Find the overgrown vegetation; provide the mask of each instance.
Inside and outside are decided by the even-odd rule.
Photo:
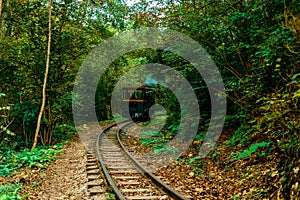
[[[61,151],[58,150],[64,146],[62,144],[51,147],[39,147],[37,148],[33,151],[32,152],[27,149],[17,152],[14,151],[9,148],[4,148],[0,149],[1,154],[0,171],[0,176],[5,176],[5,175],[13,173],[14,170],[17,170],[23,167],[33,167],[44,168],[46,167],[46,163],[55,160],[54,154],[55,155]]]
[[[151,8],[159,13],[165,12],[164,18],[158,15],[134,15],[133,20],[152,26],[158,26],[161,21],[163,25],[187,34],[204,46],[213,58],[222,74],[229,102],[227,121],[225,127],[234,131],[232,138],[225,143],[233,148],[239,145],[239,151],[232,151],[232,160],[247,158],[254,154],[259,157],[263,157],[260,162],[280,157],[281,161],[277,167],[283,176],[288,170],[290,175],[285,177],[291,178],[291,167],[297,169],[296,164],[300,158],[298,152],[300,139],[299,104],[300,43],[299,32],[300,18],[299,2],[278,0],[272,2],[260,1],[181,1],[177,4],[170,2],[163,8],[159,9]],[[293,178],[293,186],[281,182],[285,191],[280,191],[286,199],[299,197],[299,193],[295,192],[295,188],[299,181]],[[181,59],[173,59],[171,63],[167,62],[169,57],[163,57],[163,64],[174,66],[182,66]],[[199,98],[207,107],[207,95],[197,93]],[[189,76],[189,80],[193,80],[199,83],[201,79]],[[290,164],[291,160],[295,164]]]
[[[146,1],[137,2],[132,6],[128,6],[122,1],[53,1],[52,12],[52,39],[49,78],[46,90],[47,96],[39,134],[39,144],[45,146],[58,144],[69,137],[75,132],[72,116],[72,88],[78,68],[89,52],[98,44],[114,34],[142,26],[166,27],[186,34],[201,44],[209,53],[219,69],[225,85],[228,102],[228,110],[225,129],[232,132],[231,138],[224,142],[232,152],[230,158],[233,162],[255,158],[256,163],[279,158],[276,168],[280,173],[274,177],[281,182],[279,187],[270,189],[268,194],[262,192],[260,198],[264,198],[271,193],[278,192],[286,199],[300,198],[299,189],[295,188],[299,181],[299,175],[300,111],[300,2],[295,0],[288,1],[284,0],[267,1],[257,0],[250,1],[240,0],[187,1],[187,0],[157,2],[156,6]],[[52,160],[52,155],[57,153],[57,148],[50,147],[46,148],[40,147],[32,152],[25,150],[32,145],[38,112],[41,102],[42,81],[45,72],[48,26],[47,1],[33,0],[3,0],[0,4],[0,127],[1,174],[5,175],[24,166],[43,167],[45,162]],[[207,130],[210,114],[210,100],[206,84],[190,63],[172,53],[160,50],[143,49],[125,54],[114,62],[98,84],[96,103],[97,116],[100,121],[111,119],[110,98],[115,85],[123,74],[138,65],[149,63],[158,63],[170,66],[186,77],[196,93],[201,110],[200,125],[194,144],[195,148],[199,148]],[[165,106],[170,115],[162,132],[142,140],[143,144],[153,146],[156,152],[175,151],[167,148],[163,145],[177,133],[180,113],[180,109],[173,94],[167,92],[160,94],[159,103]],[[203,165],[202,161],[194,156],[186,161],[199,170]],[[7,194],[17,199],[22,197],[16,196],[19,186],[12,186]],[[217,159],[218,153],[212,152],[211,159]],[[236,194],[233,199],[240,198]]]
[[[6,186],[0,185],[0,199],[3,200],[11,200],[9,199],[18,200],[24,199],[28,196],[26,195],[20,196],[18,193],[19,189],[20,190],[22,186],[21,184],[18,184],[14,185],[4,185]]]

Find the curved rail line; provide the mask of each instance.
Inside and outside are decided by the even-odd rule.
[[[108,182],[109,183],[118,199],[122,200],[129,199],[135,200],[150,199],[174,199],[187,200],[188,198],[184,196],[162,181],[156,176],[143,167],[125,148],[120,138],[121,131],[124,127],[129,126],[132,122],[125,121],[113,124],[100,133],[99,133],[97,141],[97,154],[104,174]],[[119,129],[115,127],[118,123],[121,128]]]

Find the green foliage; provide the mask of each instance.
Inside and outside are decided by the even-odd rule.
[[[156,154],[160,154],[169,155],[177,152],[177,149],[175,147],[171,147],[164,145],[166,144],[159,143],[155,145],[153,149],[153,153]]]
[[[55,142],[59,142],[68,140],[72,139],[75,135],[76,132],[76,128],[73,126],[68,125],[64,124],[62,125],[57,125],[54,127],[53,134],[53,139]]]
[[[249,149],[247,149],[241,152],[232,152],[230,157],[232,161],[236,160],[240,160],[246,158],[252,154],[257,151],[258,148],[265,148],[270,146],[270,142],[258,142],[260,143],[255,143],[250,146]]]
[[[255,152],[257,152],[255,151],[259,148],[262,148],[269,147],[270,143],[266,142],[259,142],[261,143],[256,143],[251,145],[249,149],[244,151],[239,154],[239,158],[242,159],[243,159],[247,157],[251,154]]]
[[[30,152],[29,149],[25,149],[19,152],[16,152],[12,150],[12,149],[8,147],[4,147],[0,148],[1,161],[0,162],[0,176],[5,176],[5,175],[13,173],[13,171],[27,166],[30,167],[46,168],[46,163],[55,160],[54,154],[55,155],[61,152],[58,150],[63,146],[59,145],[58,146],[48,147],[37,147],[34,151]]]
[[[229,105],[229,109],[230,109],[228,116],[227,114],[226,117],[224,127],[225,128],[230,128],[237,129],[242,125],[240,124],[244,124],[249,118],[246,112],[240,109],[241,108],[237,108],[236,109],[237,105]]]
[[[211,156],[212,159],[214,159],[220,155],[220,152],[214,152]]]
[[[10,3],[3,7],[3,15],[0,19],[0,47],[1,51],[0,60],[0,69],[1,73],[0,84],[0,93],[5,92],[9,98],[9,103],[14,104],[13,109],[14,122],[12,127],[16,134],[22,137],[25,144],[29,145],[32,140],[35,131],[38,109],[41,103],[41,95],[42,83],[46,61],[45,56],[47,48],[48,22],[47,0],[26,2],[22,1],[10,0]],[[40,141],[44,145],[49,145],[52,140],[53,131],[57,125],[65,124],[72,125],[72,111],[71,107],[73,83],[78,69],[82,61],[91,49],[101,41],[111,35],[103,20],[95,20],[95,16],[100,18],[105,14],[98,9],[91,9],[89,2],[83,1],[79,2],[67,3],[59,1],[54,1],[52,7],[52,34],[50,68],[48,81],[46,105],[41,128]],[[16,19],[19,23],[14,23]]]
[[[179,161],[187,165],[190,165],[192,167],[193,171],[196,175],[201,176],[202,168],[205,164],[205,162],[198,156],[193,156],[195,157],[185,158],[180,158]]]
[[[17,184],[15,185],[0,185],[0,200],[19,200],[24,199],[29,196],[27,195],[20,196],[18,193],[18,192],[22,187],[22,185],[21,184]]]
[[[165,145],[168,141],[162,134],[156,131],[155,130],[155,134],[151,133],[151,137],[147,138],[140,138],[140,140],[141,144],[147,146],[152,147],[152,152],[155,154],[168,154],[176,152],[176,149],[172,147],[168,147]]]
[[[194,167],[195,168],[200,168],[205,165],[205,164],[199,156],[195,156],[195,157],[190,158],[188,162],[189,164],[190,165]]]
[[[230,197],[230,198],[235,200],[239,199],[240,194],[236,194],[236,195]]]
[[[233,136],[225,143],[229,146],[249,146],[247,150],[242,150],[232,155],[234,159],[244,159],[265,147],[270,151],[276,151],[283,159],[289,157],[288,153],[299,147],[300,124],[299,120],[300,84],[300,38],[299,1],[286,1],[282,0],[266,1],[257,0],[249,1],[230,0],[226,1],[179,1],[175,3],[168,1],[155,8],[147,1],[138,2],[132,7],[125,6],[121,1],[100,2],[80,1],[69,2],[59,1],[53,2],[53,16],[51,58],[46,106],[41,131],[41,138],[45,146],[51,142],[52,133],[55,142],[66,139],[73,134],[72,120],[71,97],[77,95],[71,93],[77,71],[88,52],[100,42],[117,32],[141,26],[164,26],[188,35],[201,44],[212,57],[222,75],[226,90],[226,94],[229,101],[225,128],[233,129]],[[10,0],[10,6],[4,6],[0,18],[0,109],[1,173],[6,174],[19,167],[18,163],[25,166],[38,166],[39,160],[43,160],[41,166],[48,161],[48,155],[31,154],[25,151],[18,152],[12,151],[30,143],[35,129],[38,109],[40,105],[41,89],[44,71],[47,42],[47,14],[46,1],[24,1]],[[210,96],[207,89],[207,85],[191,64],[178,56],[166,51],[145,49],[126,54],[112,64],[99,83],[96,96],[96,109],[99,120],[109,119],[111,112],[109,108],[111,93],[122,75],[134,67],[145,63],[160,63],[171,67],[184,75],[194,89],[199,101],[201,112],[200,126],[195,139],[200,140],[204,139],[210,115]],[[140,141],[145,145],[153,147],[156,152],[171,152],[174,151],[164,145],[178,132],[181,109],[175,96],[165,88],[163,93],[159,94],[158,103],[164,106],[168,114],[167,122],[161,133],[148,132]],[[191,164],[201,162],[196,157]],[[237,194],[231,198],[238,198]],[[13,105],[8,107],[8,102]],[[192,116],[182,116],[188,118]]]
[[[162,134],[162,133],[163,132],[151,129],[150,129],[145,131],[144,131],[141,133],[139,141],[142,143],[140,144],[150,147],[152,147],[152,152],[155,154],[162,154],[169,155],[177,152],[176,148],[172,147],[166,145],[168,142],[170,138],[170,135],[166,134]]]
[[[11,122],[10,121],[11,110],[11,106],[8,106],[8,103],[6,99],[5,98],[6,95],[4,93],[0,93],[0,141],[2,138],[2,140],[8,137],[15,136],[15,133],[14,133],[8,129],[10,128],[8,128]]]
[[[115,200],[116,198],[115,194],[111,193],[108,193],[107,196],[108,196],[107,199],[110,200]]]
[[[227,141],[226,142],[227,145],[231,147],[232,147],[238,144],[244,144],[249,141],[249,139],[247,136],[246,138],[247,132],[249,130],[248,127],[244,126],[240,126],[234,133],[232,137]]]
[[[139,139],[141,143],[142,144],[146,146],[152,146],[159,143],[163,143],[167,142],[163,139],[163,136],[159,131],[151,129],[143,131],[140,135],[140,139]]]

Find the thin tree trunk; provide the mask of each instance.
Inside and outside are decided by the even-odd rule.
[[[0,18],[2,16],[3,2],[3,0],[0,0]]]
[[[4,8],[3,4],[4,6],[3,0],[0,0],[0,20],[1,18],[0,23],[0,39],[2,39],[3,33],[4,20],[3,13],[3,6]]]
[[[51,35],[51,12],[52,0],[49,0],[48,8],[49,12],[49,26],[48,45],[47,54],[46,69],[44,77],[44,80],[42,92],[42,103],[39,114],[37,122],[37,125],[35,133],[34,142],[32,147],[31,150],[32,151],[34,150],[37,144],[38,137],[40,130],[41,119],[45,108],[46,94],[46,90],[48,74],[49,70],[50,56]]]

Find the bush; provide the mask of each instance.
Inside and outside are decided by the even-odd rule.
[[[9,174],[12,174],[14,170],[16,170],[26,166],[31,167],[45,168],[46,167],[46,163],[55,160],[54,154],[55,155],[61,151],[59,149],[63,146],[56,146],[55,148],[53,147],[37,147],[34,151],[30,152],[29,149],[24,149],[23,151],[17,152],[14,151],[8,147],[2,147],[0,148],[0,152],[2,156],[0,163],[0,176],[5,176]]]
[[[29,196],[27,195],[20,196],[19,194],[16,193],[22,188],[22,186],[21,184],[18,184],[14,185],[0,185],[0,200],[20,200],[25,198]]]

